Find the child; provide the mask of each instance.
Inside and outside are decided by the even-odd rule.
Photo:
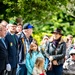
[[[36,41],[34,40],[33,40],[30,45],[30,49],[26,57],[26,63],[27,71],[27,75],[32,75],[33,70],[35,63],[36,59],[39,57],[40,57],[44,58],[41,52],[39,52],[38,47],[38,45]]]
[[[46,75],[45,71],[44,70],[44,59],[40,57],[39,56],[36,60],[35,65],[33,69],[33,75]]]

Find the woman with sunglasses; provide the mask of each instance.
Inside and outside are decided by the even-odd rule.
[[[62,75],[75,75],[75,49],[73,49],[68,53],[70,54],[70,58],[68,58],[65,62],[63,66],[64,70],[63,71],[64,74]]]

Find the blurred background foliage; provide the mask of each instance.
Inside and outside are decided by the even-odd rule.
[[[30,23],[35,26],[33,34],[34,38],[38,40],[39,41],[41,41],[41,39],[44,35],[48,34],[47,35],[51,36],[51,33],[55,28],[60,27],[63,31],[63,33],[66,37],[66,35],[71,34],[74,36],[75,36],[75,0],[0,0],[0,20],[4,20],[3,19],[7,21],[8,22],[10,18],[13,18],[14,20],[18,17],[22,17],[23,19],[23,23],[29,22]]]

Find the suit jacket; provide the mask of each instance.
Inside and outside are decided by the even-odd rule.
[[[22,38],[24,38],[24,43],[26,39],[27,39],[24,33],[22,31],[18,37],[19,39],[19,63],[22,63],[25,59],[26,54],[24,54],[24,45],[22,41]],[[33,37],[31,35],[29,38],[29,42],[31,43],[33,39]],[[21,56],[20,54],[21,51]]]
[[[7,50],[2,41],[1,40],[0,38],[0,72],[5,69],[6,65],[8,62],[8,55]]]
[[[18,38],[14,33],[14,37],[16,38],[13,39],[12,35],[8,32],[5,38],[6,43],[8,52],[8,60],[11,66],[11,68],[15,68],[17,66],[18,60]],[[15,40],[15,41],[14,42],[14,40]],[[15,44],[15,42],[16,42],[16,43]]]

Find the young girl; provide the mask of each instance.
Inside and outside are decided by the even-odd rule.
[[[33,74],[31,75],[46,75],[45,71],[44,70],[44,59],[40,57],[39,56],[36,60],[35,65],[33,69]]]
[[[41,53],[40,51],[39,53],[38,46],[38,45],[36,41],[34,39],[30,45],[30,48],[29,52],[26,57],[26,63],[27,71],[27,75],[32,75],[33,70],[35,63],[36,59],[39,57],[40,57],[44,58],[42,54]]]

